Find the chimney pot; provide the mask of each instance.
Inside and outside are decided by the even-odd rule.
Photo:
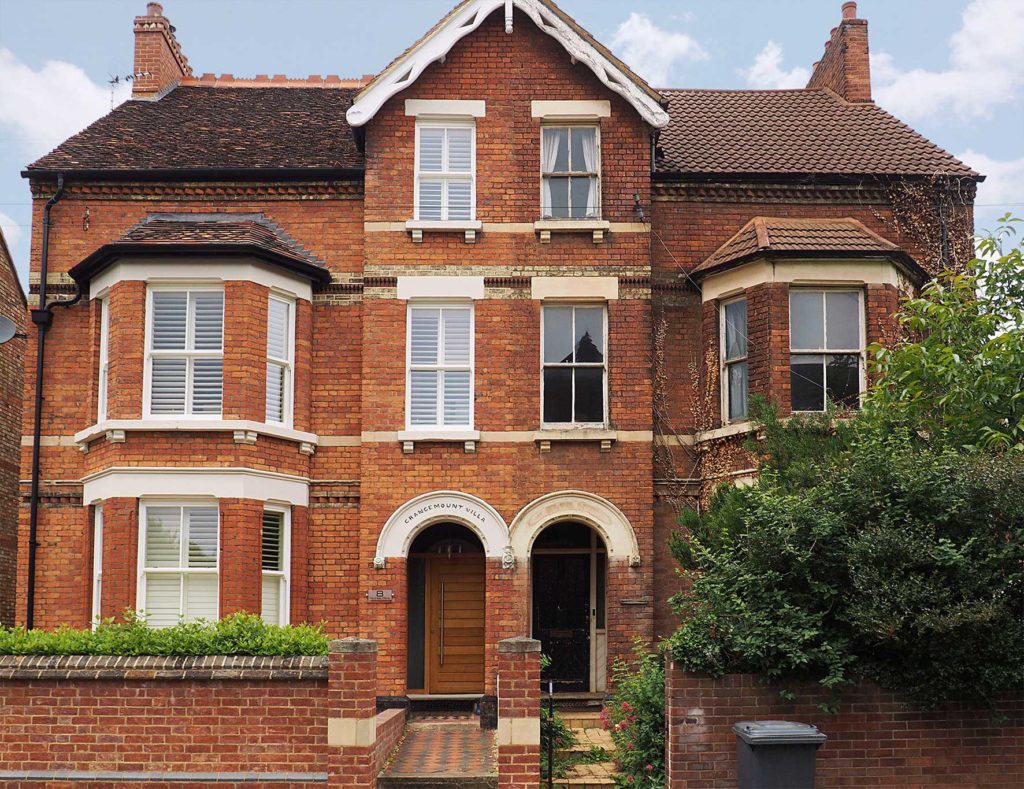
[[[857,3],[851,0],[842,4],[842,19],[854,19],[857,15]]]
[[[834,37],[838,29],[838,25],[837,27],[833,27],[830,32],[830,37]]]
[[[153,17],[158,17],[162,16],[163,8],[161,4],[156,2],[148,2],[147,5],[147,15]]]

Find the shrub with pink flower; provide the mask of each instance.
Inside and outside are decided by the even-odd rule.
[[[665,786],[664,767],[664,671],[662,656],[638,641],[635,648],[635,658],[631,661],[616,661],[613,667],[615,694],[602,712],[602,719],[617,746],[617,785],[653,789],[661,789]]]

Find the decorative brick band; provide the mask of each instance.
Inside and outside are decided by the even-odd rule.
[[[8,656],[0,656],[0,680],[321,680],[327,677],[327,658],[320,656],[285,657],[253,656]]]

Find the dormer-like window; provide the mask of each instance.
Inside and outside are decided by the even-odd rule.
[[[415,219],[422,221],[466,221],[475,219],[475,128],[472,121],[453,121],[421,122],[416,125],[416,176]]]
[[[545,126],[541,128],[542,214],[543,219],[568,219],[572,220],[599,219],[601,213],[599,135],[597,125],[571,125],[567,126]]]

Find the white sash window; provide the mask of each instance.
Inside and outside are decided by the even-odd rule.
[[[92,626],[94,630],[102,617],[102,579],[103,557],[103,511],[101,505],[96,505],[93,512],[94,529],[93,536],[93,574],[92,597]]]
[[[607,349],[606,308],[601,306],[544,305],[542,312],[542,421],[545,426],[567,425],[601,427],[607,424]]]
[[[721,376],[723,389],[723,411],[727,422],[745,419],[748,414],[748,392],[749,386],[747,324],[747,302],[744,297],[723,303],[721,310],[722,322],[721,354],[722,362]]]
[[[416,174],[415,219],[423,221],[448,221],[471,220],[475,219],[475,125],[471,122],[446,121],[442,123],[416,123]]]
[[[543,126],[541,138],[542,199],[542,218],[547,219],[599,219],[601,212],[600,185],[600,163],[598,130],[597,126]]]
[[[293,380],[292,366],[294,343],[294,303],[279,297],[271,296],[268,305],[266,405],[266,421],[287,424],[292,423],[292,402]]]
[[[859,409],[861,394],[864,390],[863,372],[865,347],[863,293],[859,290],[814,290],[793,288],[790,292],[790,337],[791,407],[793,411],[825,411],[830,404],[848,410]]]
[[[174,415],[220,417],[222,410],[223,384],[223,342],[224,296],[222,289],[160,289],[149,291],[147,413],[153,416]]]
[[[448,428],[473,429],[473,314],[471,305],[430,306],[410,306],[408,321],[407,423],[410,430],[443,427]]]
[[[288,511],[274,508],[266,508],[262,518],[262,617],[267,624],[278,625],[288,624],[289,619],[289,596],[288,592],[290,531],[289,515]]]
[[[182,619],[189,622],[200,618],[214,620],[219,616],[219,507],[215,504],[153,504],[143,503],[142,507],[140,547],[141,561],[139,599],[149,627],[162,627],[175,625]]]

